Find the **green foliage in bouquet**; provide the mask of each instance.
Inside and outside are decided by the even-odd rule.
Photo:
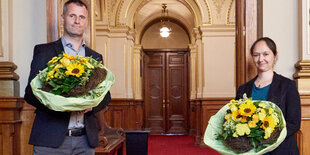
[[[65,53],[63,53],[54,57],[49,61],[47,65],[48,67],[39,73],[38,76],[43,85],[42,90],[47,91],[56,95],[69,96],[78,96],[85,95],[89,91],[96,87],[100,82],[104,80],[106,72],[103,65],[101,61],[97,61],[91,57],[87,57],[77,56],[74,57]]]
[[[246,152],[254,148],[258,151],[262,150],[267,146],[276,141],[280,134],[283,124],[282,118],[279,111],[275,110],[275,105],[265,101],[254,101],[253,102],[251,98],[247,98],[246,93],[242,99],[236,100],[231,100],[228,106],[230,107],[226,110],[226,114],[223,121],[224,121],[222,130],[222,134],[218,134],[218,139],[223,140],[224,144],[236,152],[241,153]]]

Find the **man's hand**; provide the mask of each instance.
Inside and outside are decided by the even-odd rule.
[[[88,112],[93,110],[91,109],[93,108],[87,108],[89,109],[85,109],[84,111],[80,111],[84,114]]]

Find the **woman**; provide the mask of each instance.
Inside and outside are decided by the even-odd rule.
[[[253,100],[265,100],[270,101],[274,103],[279,106],[286,120],[287,134],[286,138],[276,149],[268,154],[295,155],[299,155],[299,151],[297,145],[294,135],[300,128],[301,114],[300,97],[296,87],[295,82],[289,79],[274,72],[274,65],[278,57],[276,45],[272,39],[265,37],[263,37],[254,42],[251,48],[251,55],[257,69],[258,74],[255,78],[248,82],[240,86],[238,90],[236,95],[236,99],[242,98],[244,93],[246,93],[248,97],[252,97]]]

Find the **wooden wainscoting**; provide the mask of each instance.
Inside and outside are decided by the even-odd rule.
[[[15,155],[21,154],[20,150],[21,142],[20,134],[21,124],[22,122],[20,116],[20,112],[23,105],[23,100],[22,98],[14,97],[0,97],[0,155]]]
[[[310,134],[310,129],[309,131],[310,125],[310,95],[302,95],[300,96],[301,100],[301,116],[302,118],[301,123],[301,127],[299,132],[297,132],[296,137],[298,144],[299,149],[300,151],[300,155],[306,155],[310,154],[310,138],[309,140]]]
[[[192,136],[196,136],[197,132],[197,128],[196,126],[197,122],[196,118],[197,118],[196,114],[197,115],[199,109],[196,108],[199,107],[200,103],[200,101],[196,100],[192,100],[188,103],[190,104],[189,106],[188,115],[189,119],[188,117],[189,127],[189,135]]]
[[[190,128],[189,133],[191,136],[195,136],[195,145],[206,146],[203,142],[203,136],[209,120],[217,111],[230,101],[233,98],[222,97],[220,98],[211,98],[199,99],[190,101],[190,107],[189,116],[190,122],[189,124]]]
[[[143,101],[141,100],[127,99],[112,99],[111,103],[109,104],[107,112],[105,112],[105,118],[107,122],[107,124],[114,128],[121,128],[124,130],[141,130],[143,127],[143,120],[144,116],[143,111]]]
[[[24,103],[20,116],[21,115],[22,124],[21,125],[21,134],[20,132],[21,138],[20,136],[21,144],[21,151],[20,149],[21,155],[32,155],[33,153],[33,145],[28,144],[29,139],[33,123],[33,121],[35,117],[35,112],[34,114],[35,109],[36,108],[26,102],[25,100]]]

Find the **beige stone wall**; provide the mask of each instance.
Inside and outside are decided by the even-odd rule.
[[[217,26],[215,27],[206,27],[202,28],[202,37],[204,53],[203,54],[205,71],[203,76],[204,80],[203,97],[235,97],[235,45],[234,47],[235,39],[235,31],[233,26],[225,26],[221,27]]]
[[[12,35],[12,41],[10,45],[11,47],[13,57],[13,61],[18,67],[16,72],[20,77],[20,95],[23,96],[25,88],[27,83],[30,70],[30,64],[32,59],[34,46],[37,44],[41,44],[46,42],[46,5],[45,0],[40,1],[34,0],[25,1],[21,0],[13,0],[12,3],[12,22],[10,26]]]
[[[279,58],[275,66],[275,71],[293,80],[293,74],[295,73],[295,69],[294,65],[299,59],[298,53],[299,49],[298,19],[298,0],[294,1],[289,1],[274,0],[270,1],[264,1],[263,6],[263,36],[269,37],[273,39],[277,45],[279,56]]]
[[[104,64],[110,69],[115,76],[115,82],[111,89],[112,96],[115,98],[133,98],[134,94],[133,93],[133,79],[132,81],[134,71],[133,68],[133,60],[134,62],[133,55],[134,47],[132,38],[128,34],[130,33],[128,28],[126,27],[111,29],[107,29],[98,27],[96,33],[96,50],[103,55]]]
[[[15,72],[19,75],[20,87],[20,96],[24,96],[24,90],[26,86],[30,70],[30,65],[32,58],[34,45],[46,42],[46,1],[44,0],[36,1],[38,0],[13,0],[15,1],[7,0],[0,0],[0,16],[1,20],[0,25],[0,34],[2,39],[0,39],[0,61],[10,61],[17,65],[17,69]]]
[[[8,30],[9,26],[8,13],[9,1],[7,0],[0,0],[0,61],[8,61],[12,60],[12,57],[10,52],[9,51],[9,47],[8,43],[9,39],[9,35]]]

